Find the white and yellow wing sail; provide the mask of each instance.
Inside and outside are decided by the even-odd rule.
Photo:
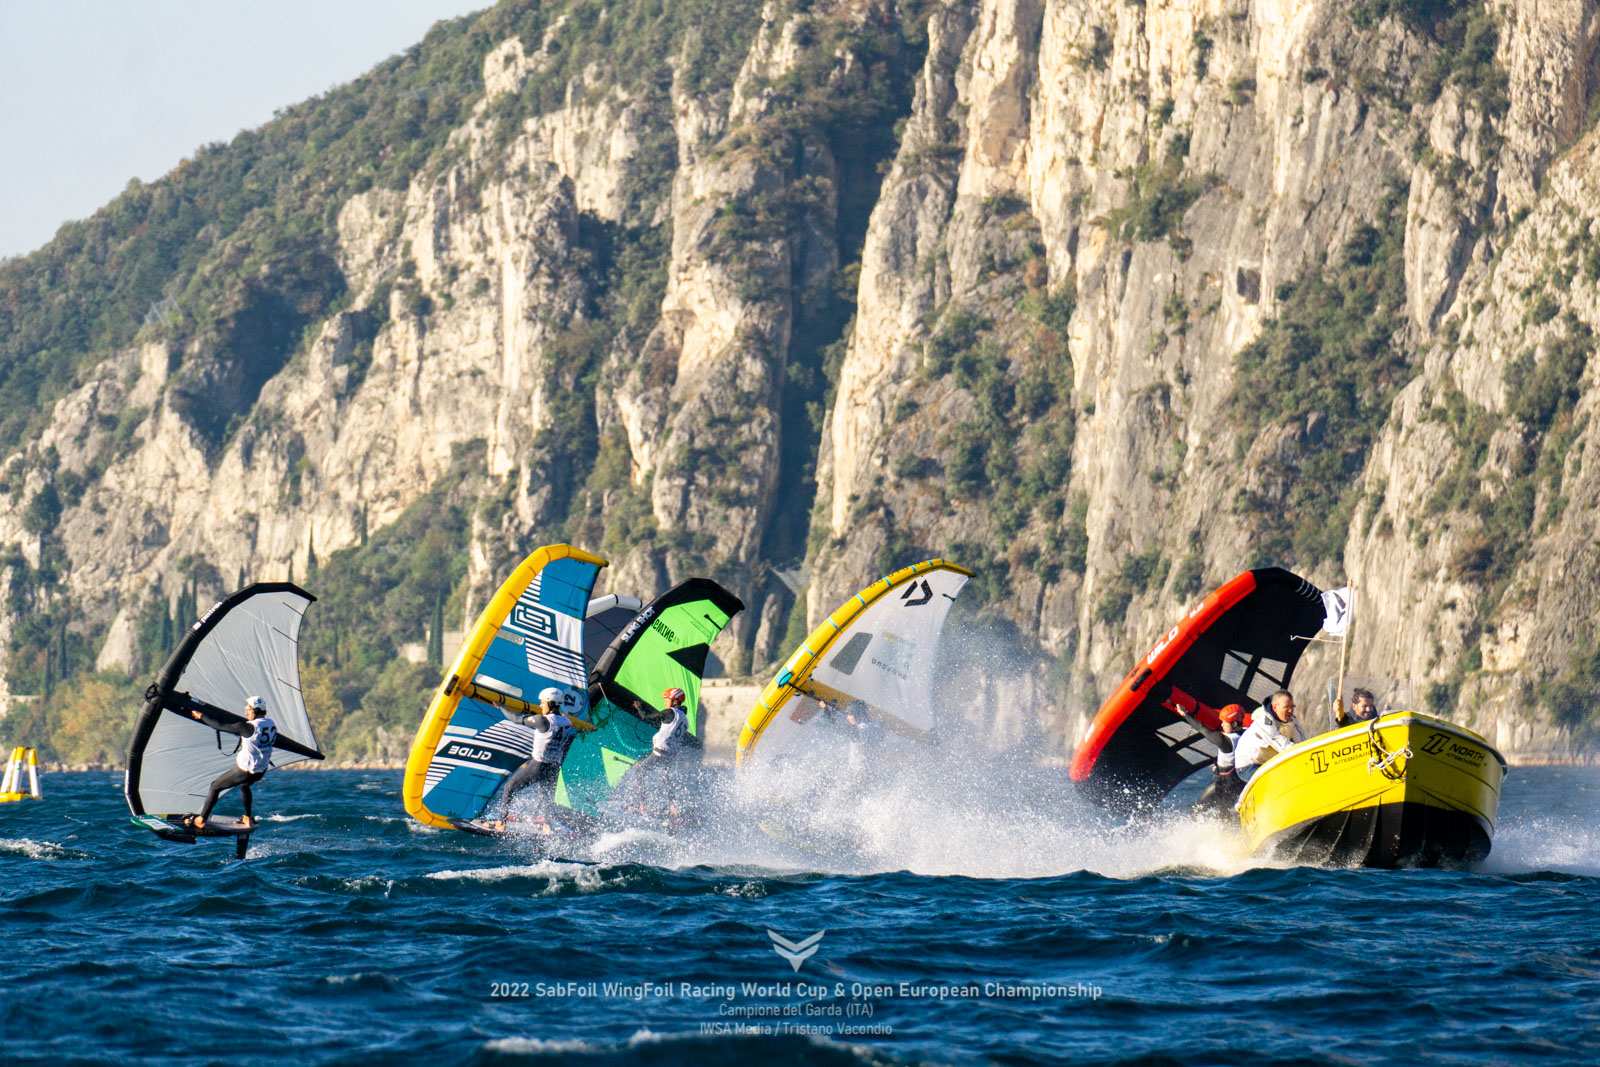
[[[807,746],[808,727],[818,722],[821,700],[841,705],[857,700],[871,707],[871,714],[892,732],[925,737],[934,727],[934,686],[940,670],[940,642],[950,607],[973,572],[941,559],[932,559],[909,566],[874,583],[850,599],[814,630],[765,690],[740,734],[737,756],[742,767],[760,751],[763,759]]]
[[[486,605],[433,699],[410,752],[403,784],[405,811],[425,824],[446,828],[479,817],[503,781],[531,755],[533,732],[516,717],[536,710],[540,690],[553,687],[563,692],[564,712],[582,720],[588,710],[587,667],[583,650],[584,624],[594,582],[608,561],[564,544],[541,547],[520,564]]]

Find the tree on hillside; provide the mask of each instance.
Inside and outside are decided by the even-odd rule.
[[[121,764],[126,753],[134,717],[134,698],[126,688],[121,688],[103,676],[86,679],[69,689],[63,687],[57,698],[47,704],[48,719],[53,725],[49,745],[56,758],[67,763]]]
[[[436,593],[432,620],[430,625],[427,644],[426,661],[427,665],[434,668],[441,668],[443,664],[443,644],[444,608],[442,593]]]

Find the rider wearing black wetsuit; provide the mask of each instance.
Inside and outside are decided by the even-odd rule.
[[[216,720],[198,710],[191,711],[192,718],[218,731],[238,736],[241,740],[234,766],[216,778],[211,785],[201,811],[193,819],[193,828],[203,830],[213,808],[223,793],[237,786],[240,790],[244,812],[243,821],[246,826],[253,825],[251,786],[262,779],[270,766],[278,731],[275,722],[267,716],[265,701],[261,696],[251,696],[246,703],[244,722],[228,723]]]
[[[1201,723],[1195,715],[1182,707],[1168,705],[1191,726],[1208,739],[1218,749],[1213,771],[1213,779],[1193,805],[1196,811],[1209,810],[1223,811],[1232,807],[1243,791],[1243,783],[1236,771],[1234,749],[1242,731],[1243,709],[1239,704],[1230,704],[1218,711],[1220,730],[1213,730]]]
[[[540,712],[522,717],[521,721],[535,731],[530,759],[523,763],[509,778],[501,792],[499,823],[502,827],[508,818],[513,797],[528,786],[538,784],[542,808],[547,808],[554,796],[562,763],[579,728],[579,721],[559,712],[564,703],[561,690],[550,687],[540,693]]]

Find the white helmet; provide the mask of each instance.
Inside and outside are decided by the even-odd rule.
[[[266,711],[267,706],[264,698],[258,695],[252,695],[247,700],[245,706],[248,710]]]
[[[548,687],[540,692],[539,697],[541,703],[553,702],[559,704],[563,702],[563,694],[561,690],[553,687]]]

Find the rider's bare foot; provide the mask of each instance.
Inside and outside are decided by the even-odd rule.
[[[203,830],[206,828],[207,818],[198,815],[191,818],[190,822],[193,828],[197,830]]]
[[[241,824],[246,827],[252,828],[256,826],[257,821],[253,816],[247,815],[241,816]]]

